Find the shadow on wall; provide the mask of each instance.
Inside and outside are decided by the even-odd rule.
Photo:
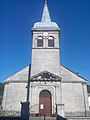
[[[57,115],[57,119],[55,120],[67,120],[67,119],[61,116]]]

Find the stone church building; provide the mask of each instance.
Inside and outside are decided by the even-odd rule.
[[[60,64],[60,48],[59,44],[60,40],[59,35],[60,37],[60,27],[54,22],[52,22],[49,12],[47,4],[46,0],[45,3],[43,10],[41,21],[35,23],[31,31],[32,31],[32,61],[31,68],[30,89],[29,97],[30,105],[30,113],[33,114],[37,114],[44,115],[42,114],[51,115],[56,113],[56,106],[57,106],[59,114],[64,116],[64,113],[67,117],[68,115],[77,116],[84,116],[89,110],[88,100],[87,89],[87,80],[82,77],[64,66]],[[27,89],[29,66],[27,66],[27,67],[16,73],[5,80],[5,85],[3,99],[2,105],[2,109],[6,111],[20,111],[21,109],[21,102],[25,102],[27,97]]]

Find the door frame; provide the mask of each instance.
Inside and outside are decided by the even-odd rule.
[[[42,115],[46,115],[51,116],[52,114],[52,96],[50,91],[46,89],[42,90],[39,94],[39,114]],[[46,109],[47,108],[49,107],[48,114],[46,111],[48,110],[46,110],[44,105],[46,105]],[[49,105],[48,106],[44,100],[46,99],[48,101]]]

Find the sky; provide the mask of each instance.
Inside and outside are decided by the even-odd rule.
[[[12,75],[27,66],[31,63],[31,48],[32,38],[31,29],[33,26],[35,22],[41,21],[41,18],[44,5],[44,0],[0,0],[0,82],[4,82],[4,79]],[[61,59],[60,63],[63,65],[76,73],[78,72],[81,76],[88,80],[88,84],[90,84],[90,0],[47,0],[48,6],[50,13],[51,18],[53,22],[57,22],[57,23],[61,29],[60,34],[60,55]]]

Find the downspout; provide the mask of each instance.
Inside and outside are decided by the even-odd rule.
[[[85,98],[84,87],[84,83],[82,83],[82,87],[83,93],[84,102],[85,112],[85,118],[86,116],[86,105]]]

